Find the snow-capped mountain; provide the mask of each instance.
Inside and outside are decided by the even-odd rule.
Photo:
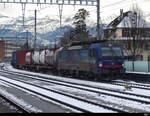
[[[73,21],[72,17],[66,17],[63,19],[62,20],[62,25],[60,28],[60,23],[58,18],[50,17],[47,16],[47,17],[39,19],[37,19],[37,44],[43,45],[46,46],[54,46],[55,43],[59,43],[57,42],[61,40],[59,40],[62,35],[63,37],[64,32],[65,32],[71,29],[73,25],[72,26]],[[33,45],[34,39],[34,28],[35,30],[34,21],[34,17],[32,17],[26,18],[25,23],[25,27],[22,26],[23,22],[22,21],[22,17],[15,18],[11,18],[4,16],[0,16],[1,17],[0,20],[4,19],[8,19],[7,22],[7,24],[0,24],[0,37],[13,37],[15,38],[11,38],[11,40],[15,41],[20,44],[24,44],[26,42],[27,36],[31,46]],[[96,36],[96,22],[94,22],[91,20],[87,20],[87,26],[89,31],[89,35]],[[8,39],[10,40],[10,38],[6,38],[4,39]],[[27,32],[28,29],[28,34]]]
[[[63,36],[64,32],[65,32],[71,28],[72,28],[73,18],[69,16],[70,17],[63,17],[62,21],[62,25],[60,28],[60,22],[58,18],[59,17],[51,17],[47,16],[43,18],[38,18],[36,22],[37,22],[36,28],[37,32],[37,43],[44,45],[54,44],[54,41],[59,41],[59,37],[62,36]],[[29,17],[25,19],[24,28],[23,26],[23,22],[22,17],[14,18],[8,17],[0,14],[0,20],[4,20],[6,21],[2,24],[0,24],[0,37],[18,37],[17,39],[15,38],[11,38],[11,40],[14,40],[20,42],[20,38],[21,39],[24,39],[21,41],[26,41],[26,37],[28,37],[29,40],[33,42],[34,39],[35,19],[34,17]],[[96,24],[97,23],[90,20],[87,20],[88,24],[87,22],[88,29],[90,30],[90,35],[91,35],[95,34],[96,30],[95,31]],[[28,29],[28,34],[27,32]]]

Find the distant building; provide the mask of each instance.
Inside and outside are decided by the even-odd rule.
[[[107,39],[119,42],[120,43],[125,44],[123,45],[127,47],[125,48],[128,48],[127,43],[127,42],[132,41],[133,37],[132,35],[134,35],[136,29],[134,28],[130,28],[132,27],[128,28],[124,27],[125,28],[121,27],[116,27],[114,31],[114,29],[105,29],[104,32],[104,38]],[[139,59],[144,60],[148,60],[148,56],[150,56],[150,28],[144,27],[146,28],[142,27],[144,28],[138,28],[139,33],[141,33],[140,35],[142,40],[144,44],[144,48],[142,49],[144,49],[141,55],[141,59],[139,56]],[[127,55],[126,52],[125,55]]]
[[[4,61],[5,53],[5,42],[4,41],[0,41],[0,62]]]
[[[12,52],[16,50],[20,49],[20,45],[19,47],[15,42],[10,41],[6,41],[0,40],[0,62],[9,61],[11,60],[12,56]]]
[[[116,41],[116,39],[119,40],[124,40],[128,37],[132,37],[132,35],[134,35],[136,29],[134,28],[120,27],[116,27],[116,29],[115,30],[111,29],[104,29],[104,36],[105,38],[114,39],[114,37]],[[140,33],[141,37],[146,38],[148,38],[146,39],[150,38],[150,28],[145,27],[147,28],[142,27],[144,28],[138,28],[138,30],[141,34]],[[112,33],[114,34],[111,34]]]

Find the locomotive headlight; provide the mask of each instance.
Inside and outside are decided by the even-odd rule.
[[[123,63],[122,66],[125,67],[125,63]]]
[[[101,68],[103,66],[101,61],[100,63],[99,61],[99,67]]]

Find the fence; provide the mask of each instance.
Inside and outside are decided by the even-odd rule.
[[[149,56],[147,61],[125,61],[125,67],[127,71],[131,71],[140,72],[150,72],[150,56]]]

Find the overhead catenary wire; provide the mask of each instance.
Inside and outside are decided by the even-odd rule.
[[[126,4],[123,7],[129,6],[129,4],[131,4],[131,1],[133,3],[132,0],[121,0],[111,4],[108,4],[109,5],[101,6],[101,12],[100,13],[103,13],[104,12],[103,9],[110,7],[110,6],[113,6],[113,7],[117,5],[122,4],[123,2],[129,2]],[[46,6],[46,7],[40,9],[40,11],[44,10],[50,6]],[[96,9],[92,10],[90,12],[96,12]],[[118,7],[117,8],[114,8],[110,10],[116,10],[116,9],[119,9]],[[135,4],[137,2],[137,0],[136,1],[134,1]],[[103,18],[102,20],[107,20]],[[115,18],[113,14],[113,18]],[[110,20],[112,19],[112,16],[111,19],[109,19]],[[63,23],[60,21],[60,23]],[[73,6],[75,6],[74,4]],[[119,7],[122,8],[122,7]],[[118,13],[119,13],[119,10]],[[105,21],[108,22],[108,21]],[[75,7],[74,7],[75,8]],[[108,19],[107,19],[108,20]],[[61,25],[61,24],[60,25]]]

